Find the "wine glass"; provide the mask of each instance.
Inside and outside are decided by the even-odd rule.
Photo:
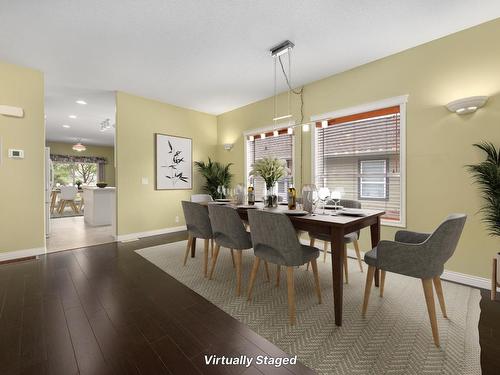
[[[340,190],[339,190],[336,189],[331,192],[331,198],[334,202],[335,205],[334,210],[334,214],[337,215],[338,213],[338,204],[340,201],[342,194]]]
[[[325,214],[325,206],[327,201],[330,196],[330,189],[327,187],[323,187],[319,189],[318,194],[319,199],[321,202],[323,206],[323,214]]]

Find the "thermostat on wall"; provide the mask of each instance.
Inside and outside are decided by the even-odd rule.
[[[22,159],[24,158],[24,150],[9,149],[8,152],[8,154],[9,158]]]

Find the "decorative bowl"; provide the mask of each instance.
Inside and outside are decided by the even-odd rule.
[[[95,185],[100,188],[104,188],[109,184],[102,182],[98,183]]]

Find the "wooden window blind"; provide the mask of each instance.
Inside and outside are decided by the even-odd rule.
[[[247,170],[249,173],[255,161],[266,157],[275,157],[285,161],[290,171],[293,171],[293,134],[289,136],[285,128],[284,131],[280,131],[278,136],[273,136],[273,132],[266,134],[266,138],[262,138],[257,134],[253,140],[247,139]],[[292,181],[292,176],[288,176],[278,182],[278,196],[281,201],[286,201],[287,189]],[[261,200],[266,191],[265,181],[261,178],[254,178],[253,182],[255,190],[256,199]],[[248,180],[246,184],[250,184],[250,176],[247,176]]]
[[[342,190],[344,199],[360,200],[363,208],[386,210],[384,220],[397,223],[401,221],[401,165],[400,113],[399,105],[378,110],[328,120],[328,124],[325,128],[319,121],[315,127],[315,172],[315,186]]]

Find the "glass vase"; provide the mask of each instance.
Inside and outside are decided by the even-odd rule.
[[[267,187],[265,205],[268,208],[276,208],[278,205],[277,187],[278,186],[274,185],[270,187],[268,185]]]

